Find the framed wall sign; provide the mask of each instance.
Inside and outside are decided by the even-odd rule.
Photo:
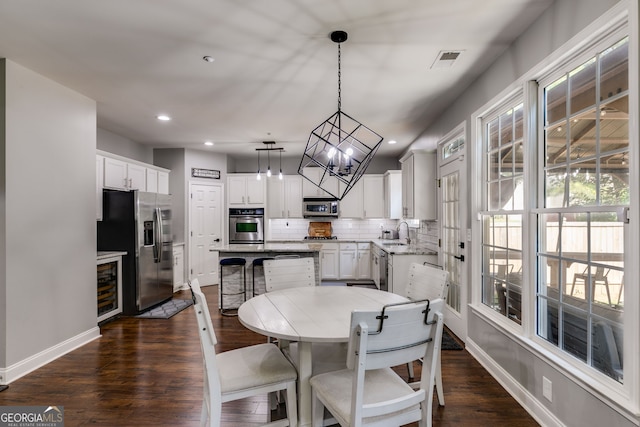
[[[220,171],[218,170],[214,170],[198,168],[193,168],[192,167],[191,172],[192,177],[202,178],[215,179],[220,179]]]

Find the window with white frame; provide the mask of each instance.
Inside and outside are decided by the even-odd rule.
[[[539,155],[540,172],[543,177],[538,199],[537,220],[537,248],[536,331],[538,336],[621,383],[623,379],[623,351],[624,271],[625,210],[629,203],[629,128],[628,39],[624,38],[612,45],[605,45],[586,61],[568,66],[540,84],[544,129]]]
[[[522,320],[522,310],[521,305],[523,269],[523,234],[524,194],[524,143],[523,108],[522,95],[503,104],[482,119],[483,145],[483,181],[482,238],[482,303],[516,323],[520,324]]]

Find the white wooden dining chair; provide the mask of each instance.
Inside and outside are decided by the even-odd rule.
[[[435,299],[443,299],[446,303],[449,287],[449,272],[441,269],[418,263],[412,263],[409,270],[407,290],[406,296],[412,300]],[[437,357],[437,363],[435,384],[439,405],[444,406],[445,404],[441,371],[441,355],[439,350]],[[414,378],[413,361],[407,364],[410,381]],[[411,383],[415,388],[418,383]]]
[[[313,258],[279,258],[264,261],[264,274],[267,293],[284,289],[309,286],[316,286],[315,263]],[[345,343],[314,343],[312,347],[313,373],[318,373],[341,369],[346,366],[346,353],[347,347]],[[297,344],[292,342],[289,346],[285,345],[283,349],[295,363],[297,359]]]
[[[287,418],[265,424],[266,427],[297,427],[297,412],[296,389],[297,373],[295,368],[274,344],[267,343],[250,346],[215,354],[216,337],[205,297],[196,278],[189,283],[194,301],[194,309],[197,321],[203,359],[204,375],[204,393],[200,426],[219,427],[221,422],[222,403],[258,395],[281,391],[286,391],[286,400]]]
[[[430,427],[432,423],[432,405],[435,373],[443,326],[443,299],[429,301],[413,301],[385,306],[384,311],[352,311],[347,365],[346,369],[313,376],[310,380],[312,391],[312,426],[317,427],[322,426],[325,407],[342,427],[359,427],[364,425],[387,426],[398,426],[418,421],[420,427]],[[391,367],[407,363],[422,357],[424,362],[419,389],[415,389],[405,382]]]
[[[316,286],[314,258],[278,258],[280,259],[265,260],[263,264],[266,289],[267,293],[276,290],[306,286]]]

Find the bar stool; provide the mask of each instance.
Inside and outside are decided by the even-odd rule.
[[[245,272],[246,259],[242,258],[226,258],[220,260],[220,314],[227,316],[234,316],[238,313],[227,313],[226,311],[234,309],[224,309],[224,296],[242,295],[242,302],[246,301],[246,270]],[[240,267],[242,275],[242,282],[240,283],[241,289],[239,292],[224,292],[223,287],[224,267],[230,268],[235,267]]]
[[[263,262],[266,260],[271,260],[275,258],[269,257],[264,257],[262,258],[257,258],[253,260],[251,264],[252,268],[252,296],[256,296],[255,285],[255,268],[258,267],[262,267],[263,269],[263,275],[264,273],[264,267]]]

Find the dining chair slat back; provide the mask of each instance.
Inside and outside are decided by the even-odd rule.
[[[411,300],[434,299],[441,298],[446,301],[448,292],[449,284],[448,280],[449,276],[448,271],[417,263],[411,263],[409,270],[407,292],[406,296]]]
[[[347,365],[347,369],[314,376],[310,381],[313,392],[313,426],[322,425],[322,417],[325,407],[341,425],[361,426],[376,417],[377,425],[402,425],[418,421],[423,425],[431,426],[433,390],[437,358],[442,336],[444,302],[441,298],[430,301],[414,301],[387,307],[383,316],[380,310],[372,311],[356,311],[352,312]],[[420,386],[417,390],[408,385],[391,367],[406,363],[421,357],[424,361]]]
[[[264,426],[275,427],[297,426],[297,413],[296,390],[297,373],[295,368],[274,344],[259,344],[228,351],[218,354],[215,351],[216,338],[205,295],[200,288],[198,280],[194,279],[189,284],[194,302],[194,310],[197,322],[203,360],[204,380],[203,403],[201,413],[201,426],[220,427],[222,415],[222,403],[277,391],[286,391],[287,399],[287,418],[269,423]]]
[[[267,292],[295,287],[312,286],[316,286],[315,269],[314,258],[291,258],[289,259],[276,259],[264,261],[264,273],[266,288]]]

